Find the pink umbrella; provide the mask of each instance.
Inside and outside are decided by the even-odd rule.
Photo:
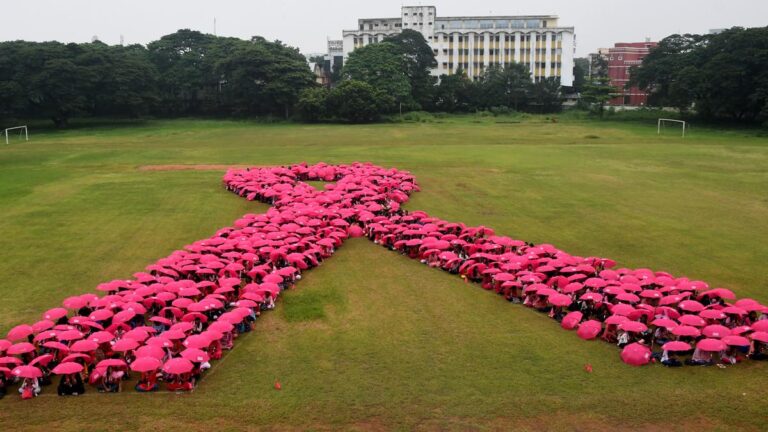
[[[694,337],[698,337],[701,333],[697,328],[692,326],[681,325],[676,327],[671,331],[674,335],[681,336]]]
[[[698,341],[696,347],[701,350],[711,352],[718,352],[726,349],[727,347],[726,343],[718,339],[706,338]]]
[[[557,293],[549,296],[548,298],[548,302],[553,305],[562,307],[570,305],[572,302],[571,298],[566,295]]]
[[[80,332],[76,330],[67,330],[58,334],[57,337],[60,341],[71,341],[75,340],[82,339],[84,335]]]
[[[597,293],[585,293],[579,297],[580,300],[589,301],[599,302],[602,301],[603,297],[601,294]]]
[[[699,316],[703,318],[708,319],[720,320],[726,318],[725,314],[719,310],[711,309],[707,309],[700,312]]]
[[[678,321],[682,324],[690,326],[698,327],[702,327],[706,325],[706,322],[700,316],[687,314],[679,317]]]
[[[688,351],[693,348],[687,343],[679,341],[671,341],[663,345],[662,348],[664,351],[668,351],[679,352]]]
[[[702,328],[702,334],[707,337],[712,338],[722,338],[731,334],[731,330],[727,327],[720,325],[710,325]]]
[[[32,325],[33,331],[34,333],[38,333],[53,328],[55,324],[53,321],[47,320],[41,320]]]
[[[751,326],[752,330],[756,331],[767,332],[768,332],[768,320],[761,320],[754,322]]]
[[[35,351],[35,347],[31,343],[25,342],[21,342],[23,343],[18,343],[13,345],[6,350],[7,355],[16,355],[23,354]]]
[[[172,324],[171,320],[168,319],[163,317],[155,316],[148,319],[151,321],[164,325],[169,326],[173,325]]]
[[[630,332],[637,333],[643,332],[647,330],[647,326],[645,324],[635,321],[624,321],[617,326],[624,331]]]
[[[77,360],[82,360],[86,363],[90,364],[93,360],[92,357],[86,354],[80,353],[73,353],[75,354],[70,354],[65,357],[62,361],[63,362],[71,362]]]
[[[679,309],[689,312],[700,312],[704,310],[704,305],[703,305],[697,301],[693,300],[684,300],[679,303],[678,306]]]
[[[169,374],[182,374],[191,372],[194,367],[192,363],[188,360],[184,358],[174,358],[167,361],[163,366],[163,371]]]
[[[201,335],[193,335],[188,337],[184,340],[183,345],[188,348],[208,348],[211,343],[210,339]]]
[[[627,317],[619,315],[612,315],[605,319],[604,323],[607,325],[617,325],[629,320]]]
[[[105,331],[101,331],[91,334],[87,339],[100,344],[112,341],[114,339],[114,335],[112,333]]]
[[[142,342],[149,337],[149,333],[145,330],[141,328],[136,328],[125,333],[122,337],[124,339],[132,339],[138,342]]]
[[[30,325],[25,324],[21,324],[11,329],[7,334],[7,339],[11,341],[16,341],[26,339],[29,335],[33,334],[34,330]]]
[[[699,299],[704,296],[713,297],[717,297],[725,299],[735,299],[736,295],[730,290],[723,288],[717,288],[703,292],[699,295]]]
[[[209,330],[213,330],[225,333],[230,332],[234,329],[234,328],[233,324],[223,321],[218,321],[211,323],[208,327]]]
[[[721,310],[723,313],[742,316],[747,314],[746,310],[740,307],[732,306],[727,306]]]
[[[635,366],[641,366],[650,362],[651,356],[651,350],[647,347],[638,343],[633,343],[624,347],[621,353],[621,359],[626,363]]]
[[[616,304],[612,306],[610,310],[613,315],[620,315],[624,316],[628,315],[634,311],[635,310],[632,306],[625,304]]]
[[[131,370],[138,372],[149,372],[154,371],[158,369],[162,366],[162,362],[158,358],[150,357],[139,357],[132,362],[130,366]]]
[[[192,362],[206,362],[210,360],[210,356],[204,351],[200,349],[194,348],[189,348],[183,351],[179,354],[184,358]]]
[[[183,339],[187,336],[186,335],[183,331],[170,329],[164,332],[163,332],[161,336],[166,339],[173,340]]]
[[[73,374],[81,372],[84,368],[82,364],[71,362],[66,362],[62,363],[53,368],[51,372],[58,375],[66,375]]]
[[[33,379],[42,377],[42,373],[41,370],[33,366],[18,366],[11,371],[12,375],[23,378],[28,378]]]
[[[96,350],[98,347],[98,343],[94,341],[90,340],[78,340],[71,345],[70,350],[73,352],[88,352]]]
[[[62,343],[54,341],[49,341],[42,344],[43,347],[65,352],[69,352],[69,347]]]
[[[618,293],[620,294],[616,295],[616,300],[626,302],[632,303],[636,303],[639,302],[640,298],[636,295],[631,293]]]
[[[657,318],[650,323],[653,325],[659,327],[664,327],[669,330],[674,329],[678,324],[677,322],[671,319],[667,318]]]
[[[564,316],[561,323],[561,327],[568,330],[572,330],[577,328],[580,322],[583,317],[582,313],[578,311],[573,311]]]
[[[24,363],[19,359],[15,357],[5,356],[7,357],[0,357],[0,365],[20,365]]]
[[[759,331],[751,334],[750,337],[752,339],[759,342],[768,343],[768,332],[763,331]]]
[[[729,335],[731,336],[726,336],[721,339],[724,343],[730,346],[735,346],[746,347],[750,345],[750,341],[746,337],[734,335]]]
[[[99,362],[96,367],[98,368],[102,368],[113,367],[120,368],[127,367],[127,363],[124,361],[120,359],[107,359]]]
[[[66,308],[53,308],[43,313],[42,318],[46,320],[56,321],[63,317],[67,316],[68,312]]]
[[[170,348],[175,344],[161,335],[154,337],[150,338],[144,343],[149,346],[153,346],[163,348]]]
[[[114,351],[121,352],[129,351],[136,349],[140,345],[139,342],[133,339],[122,339],[113,343],[112,348]]]
[[[582,322],[579,326],[577,333],[578,336],[583,339],[588,340],[596,338],[602,330],[602,325],[599,321],[593,320],[587,320],[589,321]]]
[[[149,345],[145,345],[138,348],[135,352],[135,358],[146,357],[152,357],[157,359],[161,359],[165,357],[166,352],[162,347]]]
[[[101,321],[106,320],[114,316],[114,314],[111,310],[107,309],[100,309],[91,313],[89,316],[90,319],[96,321]]]
[[[44,354],[35,358],[31,361],[29,363],[30,366],[35,366],[37,365],[46,366],[53,360],[54,356],[51,354]]]
[[[88,300],[82,297],[75,296],[67,298],[63,301],[63,305],[67,308],[74,310],[76,310],[88,305]]]

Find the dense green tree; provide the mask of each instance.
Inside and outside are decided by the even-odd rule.
[[[251,43],[241,44],[236,47],[216,65],[216,75],[221,77],[226,83],[221,87],[226,108],[231,112],[238,114],[259,114],[274,113],[288,117],[302,90],[314,85],[314,76],[308,67],[305,58],[295,49],[287,47],[280,42],[269,42],[261,38],[255,38]]]
[[[365,46],[352,52],[343,68],[343,77],[347,79],[365,82],[383,94],[391,95],[392,104],[383,108],[389,112],[396,110],[398,102],[408,106],[413,104],[410,83],[405,73],[406,68],[404,59],[398,46],[388,42],[382,42]]]
[[[546,113],[559,112],[562,106],[562,95],[559,77],[549,77],[540,79],[533,84],[530,91],[531,95],[530,105],[535,108],[537,112]]]
[[[435,110],[447,112],[464,112],[470,110],[470,100],[469,96],[472,91],[472,84],[467,77],[463,70],[459,69],[454,73],[450,75],[440,75],[439,83],[434,92],[433,106]]]
[[[398,34],[387,37],[384,41],[394,44],[398,49],[404,59],[405,73],[409,81],[413,100],[422,109],[431,109],[437,78],[433,76],[431,72],[437,65],[434,52],[420,32],[410,29],[405,29]]]
[[[207,90],[219,88],[219,78],[214,72],[215,61],[208,54],[217,37],[188,29],[182,29],[172,34],[166,35],[148,45],[149,54],[160,75],[159,85],[160,89],[159,95],[163,102],[162,106],[165,113],[173,115],[188,115],[201,114],[205,105],[204,96]]]
[[[581,100],[588,104],[596,109],[602,119],[604,113],[604,107],[609,100],[614,97],[616,90],[610,84],[610,80],[606,77],[594,77],[585,84],[581,96]]]
[[[305,89],[299,94],[299,98],[296,106],[297,112],[303,120],[311,122],[317,121],[327,116],[327,100],[329,92],[325,87],[311,87]]]
[[[384,112],[386,108],[392,106],[394,100],[391,95],[387,94],[382,91],[363,81],[351,80],[345,80],[330,91],[327,100],[328,109],[330,113],[340,119],[355,123],[361,123],[374,121]]]
[[[532,85],[531,76],[529,68],[522,64],[518,63],[512,63],[504,67],[492,65],[484,71],[477,85],[480,95],[479,105],[484,108],[503,106],[518,110],[524,108],[528,103]]]

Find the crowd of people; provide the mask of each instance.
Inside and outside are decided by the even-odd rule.
[[[544,312],[586,340],[600,338],[621,348],[621,359],[635,366],[657,361],[667,366],[727,364],[768,358],[768,307],[750,299],[736,300],[733,292],[722,288],[710,289],[706,283],[644,269],[615,268],[616,262],[605,258],[572,256],[548,244],[536,245],[495,234],[492,229],[442,221],[421,211],[407,212],[400,207],[418,187],[411,173],[359,163],[334,166],[322,164],[229,170],[224,177],[224,187],[240,196],[273,205],[265,214],[248,214],[208,239],[198,241],[152,264],[129,280],[115,280],[96,287],[105,295],[86,294],[65,299],[62,306],[46,311],[36,324],[15,326],[0,343],[0,397],[14,385],[23,399],[33,398],[58,375],[58,395],[80,395],[88,391],[121,392],[128,381],[137,392],[153,392],[163,387],[171,391],[190,391],[240,335],[252,331],[260,313],[274,308],[276,298],[300,279],[302,273],[331,256],[347,237],[366,237],[383,246],[476,283],[510,301]],[[321,191],[304,182],[312,180],[331,181]]]

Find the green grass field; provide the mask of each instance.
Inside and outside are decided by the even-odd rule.
[[[693,129],[689,137],[657,136],[654,125],[567,120],[554,124],[540,117],[507,124],[492,118],[448,118],[437,123],[368,125],[364,126],[266,124],[214,121],[163,121],[32,134],[32,141],[0,148],[0,335],[18,323],[31,321],[69,295],[93,291],[98,282],[127,277],[175,249],[209,235],[248,212],[262,212],[268,207],[245,201],[221,188],[222,170],[146,170],[147,165],[188,164],[266,165],[324,161],[330,163],[366,161],[413,171],[423,189],[406,205],[451,220],[494,227],[499,233],[538,243],[548,242],[574,254],[609,256],[625,266],[663,270],[731,288],[740,295],[768,302],[768,140],[749,132]],[[749,363],[732,368],[631,368],[620,361],[617,348],[604,343],[583,341],[546,317],[363,240],[354,239],[284,296],[277,310],[260,318],[256,332],[247,335],[208,373],[199,389],[190,395],[125,393],[62,399],[49,393],[25,403],[13,394],[0,401],[1,430],[329,430],[682,430],[768,430],[768,364]],[[272,388],[276,378],[284,385],[280,392]]]

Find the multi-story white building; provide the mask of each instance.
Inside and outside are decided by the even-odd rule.
[[[519,16],[453,17],[437,17],[435,6],[403,6],[399,18],[358,19],[358,29],[343,31],[343,51],[345,59],[355,48],[382,41],[385,37],[399,33],[404,29],[411,29],[420,32],[432,48],[437,60],[437,66],[433,71],[433,75],[451,74],[460,69],[473,79],[479,77],[485,68],[492,64],[505,65],[515,62],[524,64],[529,67],[534,81],[546,77],[559,77],[563,86],[571,86],[573,82],[573,59],[575,48],[574,27],[559,27],[557,15]]]

